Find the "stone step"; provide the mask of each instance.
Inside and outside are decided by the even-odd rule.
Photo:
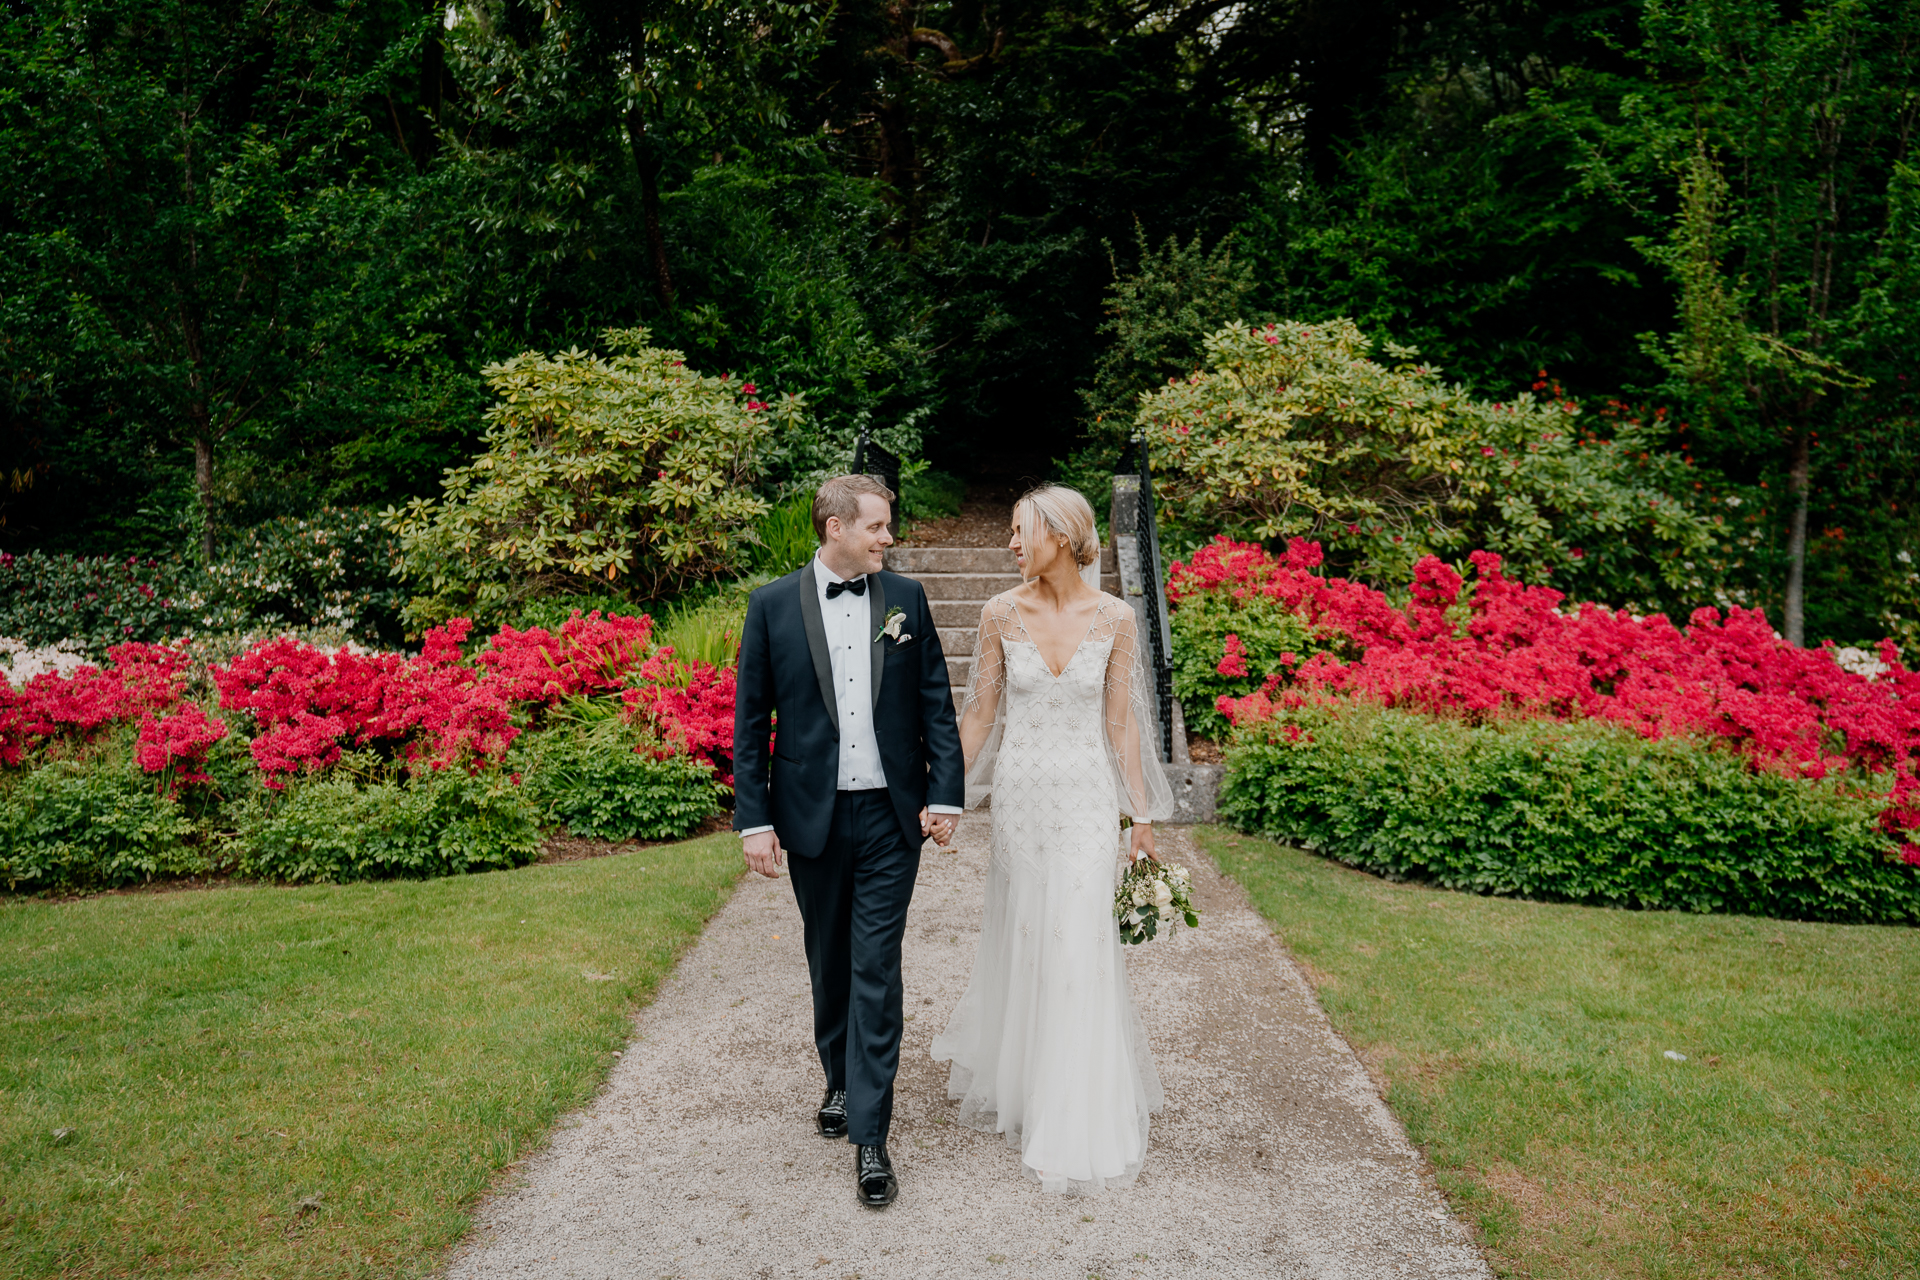
[[[895,546],[886,551],[886,567],[892,571],[917,578],[933,574],[1005,574],[1018,572],[1011,550],[1004,548],[946,547],[907,547]],[[1103,547],[1102,574],[1117,574],[1117,560],[1112,547]]]
[[[943,626],[938,628],[939,638],[943,652],[948,658],[969,656],[973,653],[978,634],[977,626]]]
[[[961,601],[983,602],[991,597],[1020,585],[1023,579],[1016,573],[924,573],[913,575],[926,592],[930,602]]]
[[[946,634],[949,628],[965,628],[970,631],[977,630],[985,597],[962,599],[937,595],[930,582],[927,586],[930,605],[936,626],[941,629],[943,648],[947,647]],[[1106,575],[1102,581],[1102,589],[1116,597],[1120,595],[1120,584],[1116,575]]]
[[[962,601],[981,602],[1020,585],[1023,580],[1016,574],[952,574],[935,573],[915,575],[915,580],[922,585],[931,603]],[[1119,587],[1117,574],[1107,574],[1102,576],[1102,589],[1117,595]]]

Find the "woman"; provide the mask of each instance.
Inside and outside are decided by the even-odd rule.
[[[1085,582],[1082,568],[1098,564],[1099,546],[1092,510],[1082,494],[1054,485],[1031,490],[1014,508],[1010,543],[1025,582],[985,604],[972,679],[959,725],[970,783],[991,785],[992,846],[981,939],[969,988],[931,1052],[951,1064],[949,1095],[961,1100],[960,1123],[1004,1135],[1021,1152],[1024,1170],[1048,1191],[1085,1193],[1130,1183],[1145,1159],[1149,1115],[1164,1105],[1161,1087],[1132,998],[1112,906],[1120,860],[1119,817],[1130,816],[1133,856],[1153,856],[1152,819],[1171,813],[1171,795],[1157,757],[1146,694],[1145,655],[1131,607]]]

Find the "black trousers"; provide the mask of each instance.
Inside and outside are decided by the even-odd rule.
[[[790,877],[802,918],[812,988],[815,1041],[829,1088],[847,1091],[849,1143],[883,1145],[889,1132],[903,1023],[902,941],[921,848],[907,842],[886,790],[838,792],[827,844],[818,858],[790,857]]]

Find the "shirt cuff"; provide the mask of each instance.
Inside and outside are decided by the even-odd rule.
[[[932,814],[960,815],[964,813],[964,809],[960,807],[937,804],[928,804],[928,809]]]
[[[755,835],[775,830],[772,825],[764,825],[738,831],[738,833],[742,839]]]

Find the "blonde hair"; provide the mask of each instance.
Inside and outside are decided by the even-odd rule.
[[[1014,514],[1024,545],[1031,549],[1041,540],[1043,527],[1047,535],[1065,538],[1077,565],[1085,566],[1094,562],[1100,555],[1097,526],[1092,506],[1081,493],[1068,487],[1049,484],[1031,489],[1015,503]]]
[[[847,474],[830,478],[819,486],[812,507],[811,516],[818,540],[825,542],[827,520],[838,517],[844,528],[850,528],[858,518],[860,496],[870,494],[892,504],[895,494],[871,475]]]

